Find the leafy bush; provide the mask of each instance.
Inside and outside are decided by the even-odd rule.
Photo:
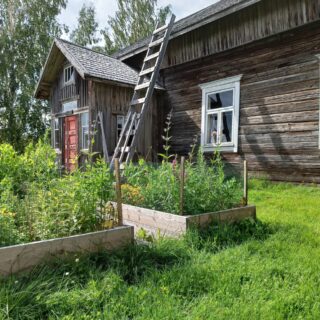
[[[241,187],[238,181],[234,178],[226,179],[223,168],[223,164],[218,152],[212,161],[208,164],[200,150],[198,154],[196,162],[186,161],[185,169],[184,204],[184,213],[189,214],[196,214],[210,212],[227,209],[240,205],[242,196]],[[180,180],[179,176],[180,166],[175,159],[171,164],[166,158],[159,166],[153,166],[148,164],[141,159],[137,165],[131,164],[125,168],[124,175],[129,186],[140,190],[139,194],[129,193],[130,188],[126,187],[124,194],[124,202],[134,205],[139,205],[148,208],[174,213],[179,213],[179,200]]]
[[[30,144],[27,146],[24,154],[20,155],[15,151],[11,145],[7,144],[0,144],[0,183],[4,180],[10,181],[10,188],[12,187],[15,193],[21,196],[25,195],[28,184],[36,181],[45,183],[53,178],[58,176],[58,171],[55,162],[56,157],[55,152],[48,143],[41,139],[37,144]],[[4,187],[3,182],[1,187]]]
[[[11,244],[58,237],[93,231],[106,227],[105,221],[107,201],[114,198],[113,184],[113,176],[105,162],[99,161],[87,167],[85,171],[79,170],[61,176],[58,168],[55,163],[55,152],[44,140],[35,145],[30,144],[23,155],[17,154],[10,145],[0,145],[0,246]]]

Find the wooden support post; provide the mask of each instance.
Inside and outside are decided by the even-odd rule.
[[[119,160],[117,157],[114,162],[115,173],[116,181],[116,193],[117,207],[118,221],[118,225],[121,226],[123,225],[122,206],[121,184],[120,169],[120,165]]]
[[[181,157],[180,172],[180,214],[183,215],[184,205],[184,191],[185,173],[185,157]]]
[[[247,206],[248,204],[248,173],[247,164],[247,160],[244,160],[244,164],[243,177],[244,181],[242,182],[244,183],[243,188],[244,188],[243,201],[244,205]]]

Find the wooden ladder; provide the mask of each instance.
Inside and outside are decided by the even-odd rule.
[[[149,108],[153,93],[159,73],[162,62],[164,58],[169,39],[175,20],[175,15],[172,15],[169,23],[163,26],[158,22],[155,30],[152,35],[143,64],[141,71],[139,74],[137,85],[135,87],[134,92],[124,126],[121,131],[120,136],[111,161],[111,168],[113,168],[115,159],[118,158],[120,163],[128,163],[132,160],[140,131],[146,114]]]

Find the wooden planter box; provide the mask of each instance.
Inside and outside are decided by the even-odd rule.
[[[53,257],[61,257],[68,253],[87,253],[96,252],[100,250],[104,250],[111,251],[129,244],[133,242],[134,238],[134,231],[132,226],[125,226],[108,230],[61,238],[23,244],[0,248],[0,276],[8,276],[12,274],[30,269]]]
[[[144,229],[145,231],[154,235],[164,235],[176,237],[185,234],[188,229],[192,226],[201,227],[205,227],[213,223],[217,224],[222,223],[231,223],[240,221],[249,218],[256,219],[256,206],[249,206],[227,210],[217,212],[194,215],[190,215],[182,216],[144,208],[124,204],[122,205],[123,223],[125,225],[134,226],[134,232],[137,233],[140,229]]]

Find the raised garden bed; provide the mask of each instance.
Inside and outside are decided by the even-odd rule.
[[[61,257],[68,253],[83,253],[96,252],[100,250],[104,250],[111,251],[132,243],[134,238],[133,229],[130,225],[108,230],[61,238],[41,241],[11,246],[0,248],[0,276],[8,276],[12,274],[30,269],[54,257]]]
[[[122,207],[123,225],[134,226],[134,232],[136,233],[141,229],[145,230],[148,233],[155,235],[161,235],[177,237],[185,234],[188,229],[192,227],[205,227],[211,224],[219,224],[224,223],[224,224],[237,222],[249,218],[256,219],[256,206],[248,206],[210,213],[191,215],[185,215],[183,216],[149,209],[123,204]]]

